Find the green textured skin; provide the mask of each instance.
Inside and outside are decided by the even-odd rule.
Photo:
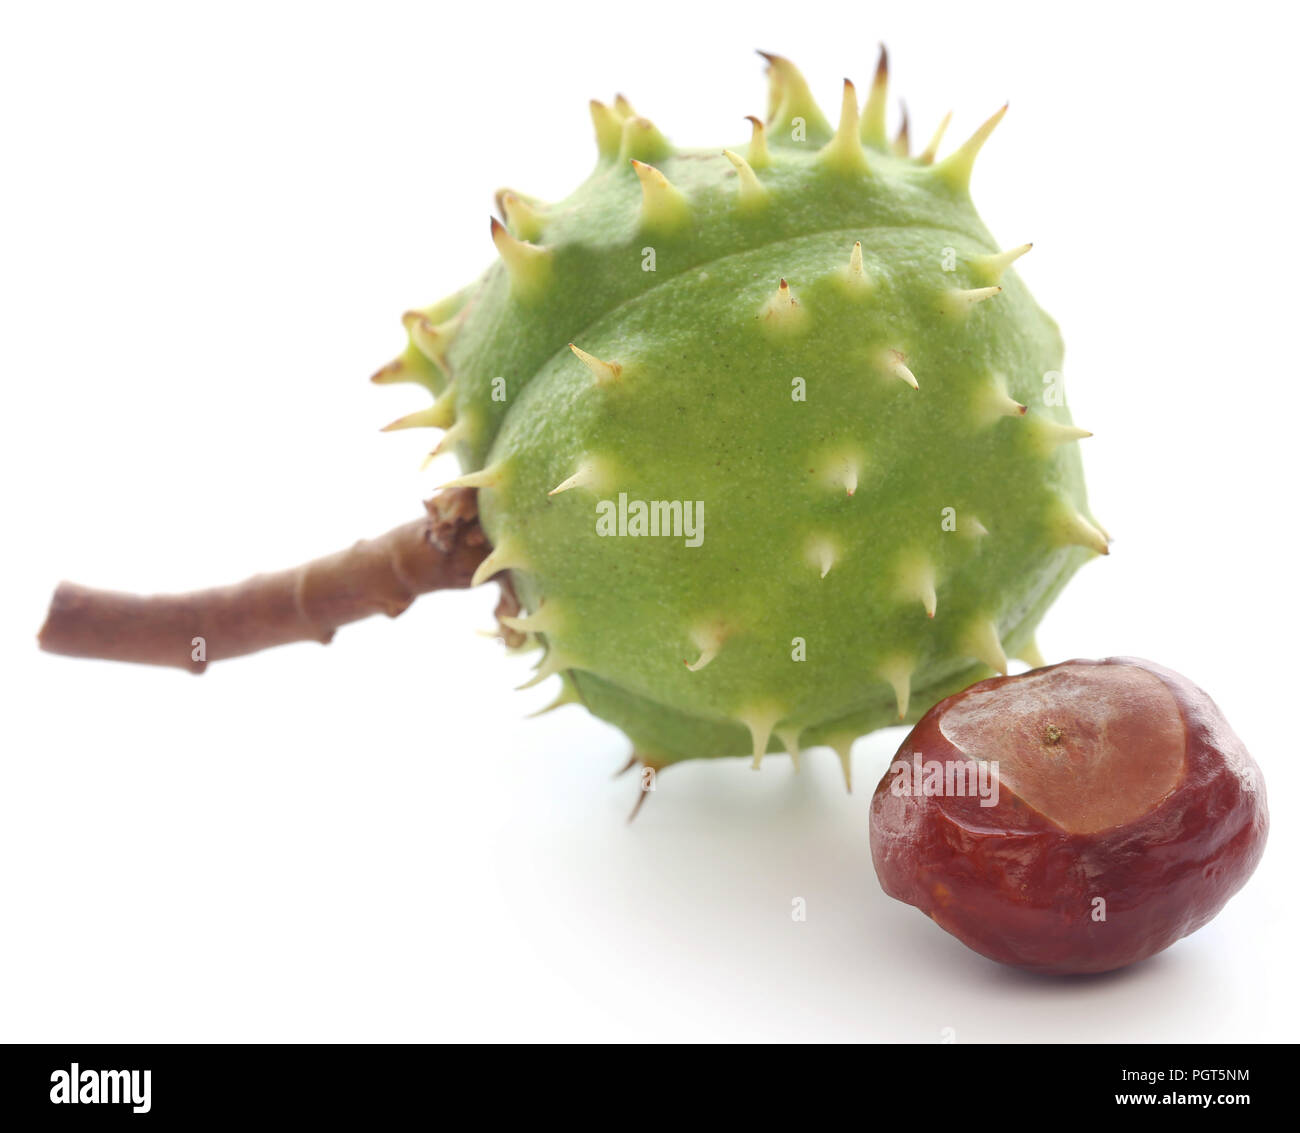
[[[755,713],[807,744],[838,741],[898,721],[895,693],[879,669],[900,655],[913,664],[909,718],[992,671],[964,647],[971,625],[989,618],[1009,655],[1030,647],[1035,624],[1070,576],[1094,552],[1060,536],[1063,507],[1088,516],[1077,444],[1040,445],[1034,421],[1070,422],[1065,406],[1044,405],[1044,373],[1062,368],[1061,335],[1011,268],[1000,275],[1002,293],[958,315],[945,308],[947,291],[992,283],[975,258],[999,251],[964,187],[932,166],[867,145],[868,172],[834,167],[818,155],[831,133],[810,116],[807,141],[791,141],[779,118],[768,134],[772,160],[756,171],[769,199],[760,208],[739,208],[737,172],[719,150],[670,151],[652,136],[641,152],[687,198],[690,220],[675,231],[644,227],[641,190],[625,141],[567,200],[540,208],[536,243],[551,253],[534,289],[515,288],[502,261],[471,288],[427,313],[455,327],[439,370],[410,348],[405,356],[436,392],[452,377],[458,456],[466,470],[494,469],[494,482],[479,489],[481,523],[499,549],[526,610],[543,610],[550,624],[539,636],[591,711],[623,728],[646,763],[748,753]],[[704,500],[704,541],[692,549],[680,538],[600,537],[595,503],[623,491],[636,500]],[[918,554],[934,565],[938,602],[933,619],[903,584]],[[787,280],[803,317],[789,329],[760,316],[781,277]],[[989,418],[980,412],[995,371],[1030,415]],[[727,631],[717,658],[696,672],[692,628],[716,623]],[[547,495],[591,455],[601,458],[610,482]],[[847,450],[862,458],[858,487],[853,495],[827,481],[835,456]],[[600,386],[568,345],[623,365],[618,381]],[[812,538],[832,539],[839,556],[824,578],[805,553]],[[881,370],[885,350],[901,350],[920,390]],[[854,241],[860,241],[869,290],[847,286],[845,274]],[[944,508],[978,518],[987,536],[943,529]],[[806,381],[806,402],[791,399],[794,377]],[[806,641],[806,660],[791,659],[795,638]],[[655,251],[656,271],[642,271],[644,249]],[[505,400],[493,400],[493,379],[505,378]],[[945,249],[956,250],[955,270],[945,270]]]

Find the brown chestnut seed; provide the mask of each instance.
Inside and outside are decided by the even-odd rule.
[[[1076,660],[1015,676],[985,680],[933,706],[908,736],[872,798],[870,840],[875,870],[886,893],[918,908],[971,948],[997,961],[1048,973],[1096,973],[1123,967],[1151,956],[1208,922],[1251,875],[1267,841],[1268,815],[1262,774],[1211,698],[1184,677],[1149,661],[1120,657],[1100,661]]]

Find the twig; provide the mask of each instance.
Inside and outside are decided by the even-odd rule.
[[[312,640],[328,644],[338,627],[380,613],[393,617],[402,613],[418,595],[436,590],[465,588],[490,547],[477,519],[476,493],[471,489],[449,489],[425,503],[426,516],[373,539],[290,570],[256,576],[236,585],[176,595],[143,596],[91,589],[65,582],[57,587],[38,640],[44,651],[76,657],[108,659],[177,667],[201,674],[209,663],[293,642]]]

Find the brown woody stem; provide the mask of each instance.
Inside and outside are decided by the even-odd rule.
[[[465,588],[490,547],[477,519],[476,493],[471,489],[450,489],[426,502],[426,516],[380,536],[290,570],[255,576],[235,585],[176,595],[144,596],[90,589],[64,582],[57,587],[38,639],[42,650],[63,655],[172,666],[201,674],[208,662],[235,657],[294,642],[312,640],[327,643],[340,626],[380,613],[394,617],[403,612],[418,595],[436,590]]]

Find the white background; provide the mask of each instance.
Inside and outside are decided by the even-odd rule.
[[[1026,4],[425,4],[7,5],[0,20],[0,311],[5,532],[0,812],[0,1040],[833,1039],[956,1041],[1259,1040],[1293,1038],[1297,763],[1295,748],[1296,186],[1294,45],[1260,5],[1197,7]],[[510,691],[528,672],[474,630],[489,626],[496,588],[424,598],[404,617],[345,628],[330,648],[302,644],[190,675],[46,657],[33,640],[56,580],[144,590],[189,589],[295,563],[408,519],[452,467],[418,468],[429,437],[376,430],[424,400],[409,387],[374,388],[364,379],[403,344],[399,313],[449,293],[491,260],[487,218],[498,186],[560,198],[595,161],[586,101],[623,91],[681,145],[726,145],[748,137],[742,116],[766,110],[759,47],[792,56],[833,116],[843,75],[865,88],[882,38],[921,139],[954,107],[953,146],[1008,97],[1012,108],[976,169],[975,200],[1002,245],[1035,241],[1021,273],[1065,330],[1073,413],[1096,437],[1083,443],[1094,509],[1116,538],[1111,558],[1088,565],[1047,618],[1039,639],[1050,660],[1135,652],[1179,669],[1211,691],[1264,769],[1272,804],[1272,838],[1258,874],[1212,925],[1138,968],[1091,980],[1038,979],[989,963],[877,888],[866,844],[869,793],[904,734],[895,728],[859,742],[851,797],[828,750],[811,751],[799,778],[777,757],[757,775],[735,760],[672,769],[633,826],[623,824],[637,785],[609,777],[628,754],[623,737],[575,708],[524,722],[552,690]],[[791,921],[792,898],[807,899],[807,923]]]

